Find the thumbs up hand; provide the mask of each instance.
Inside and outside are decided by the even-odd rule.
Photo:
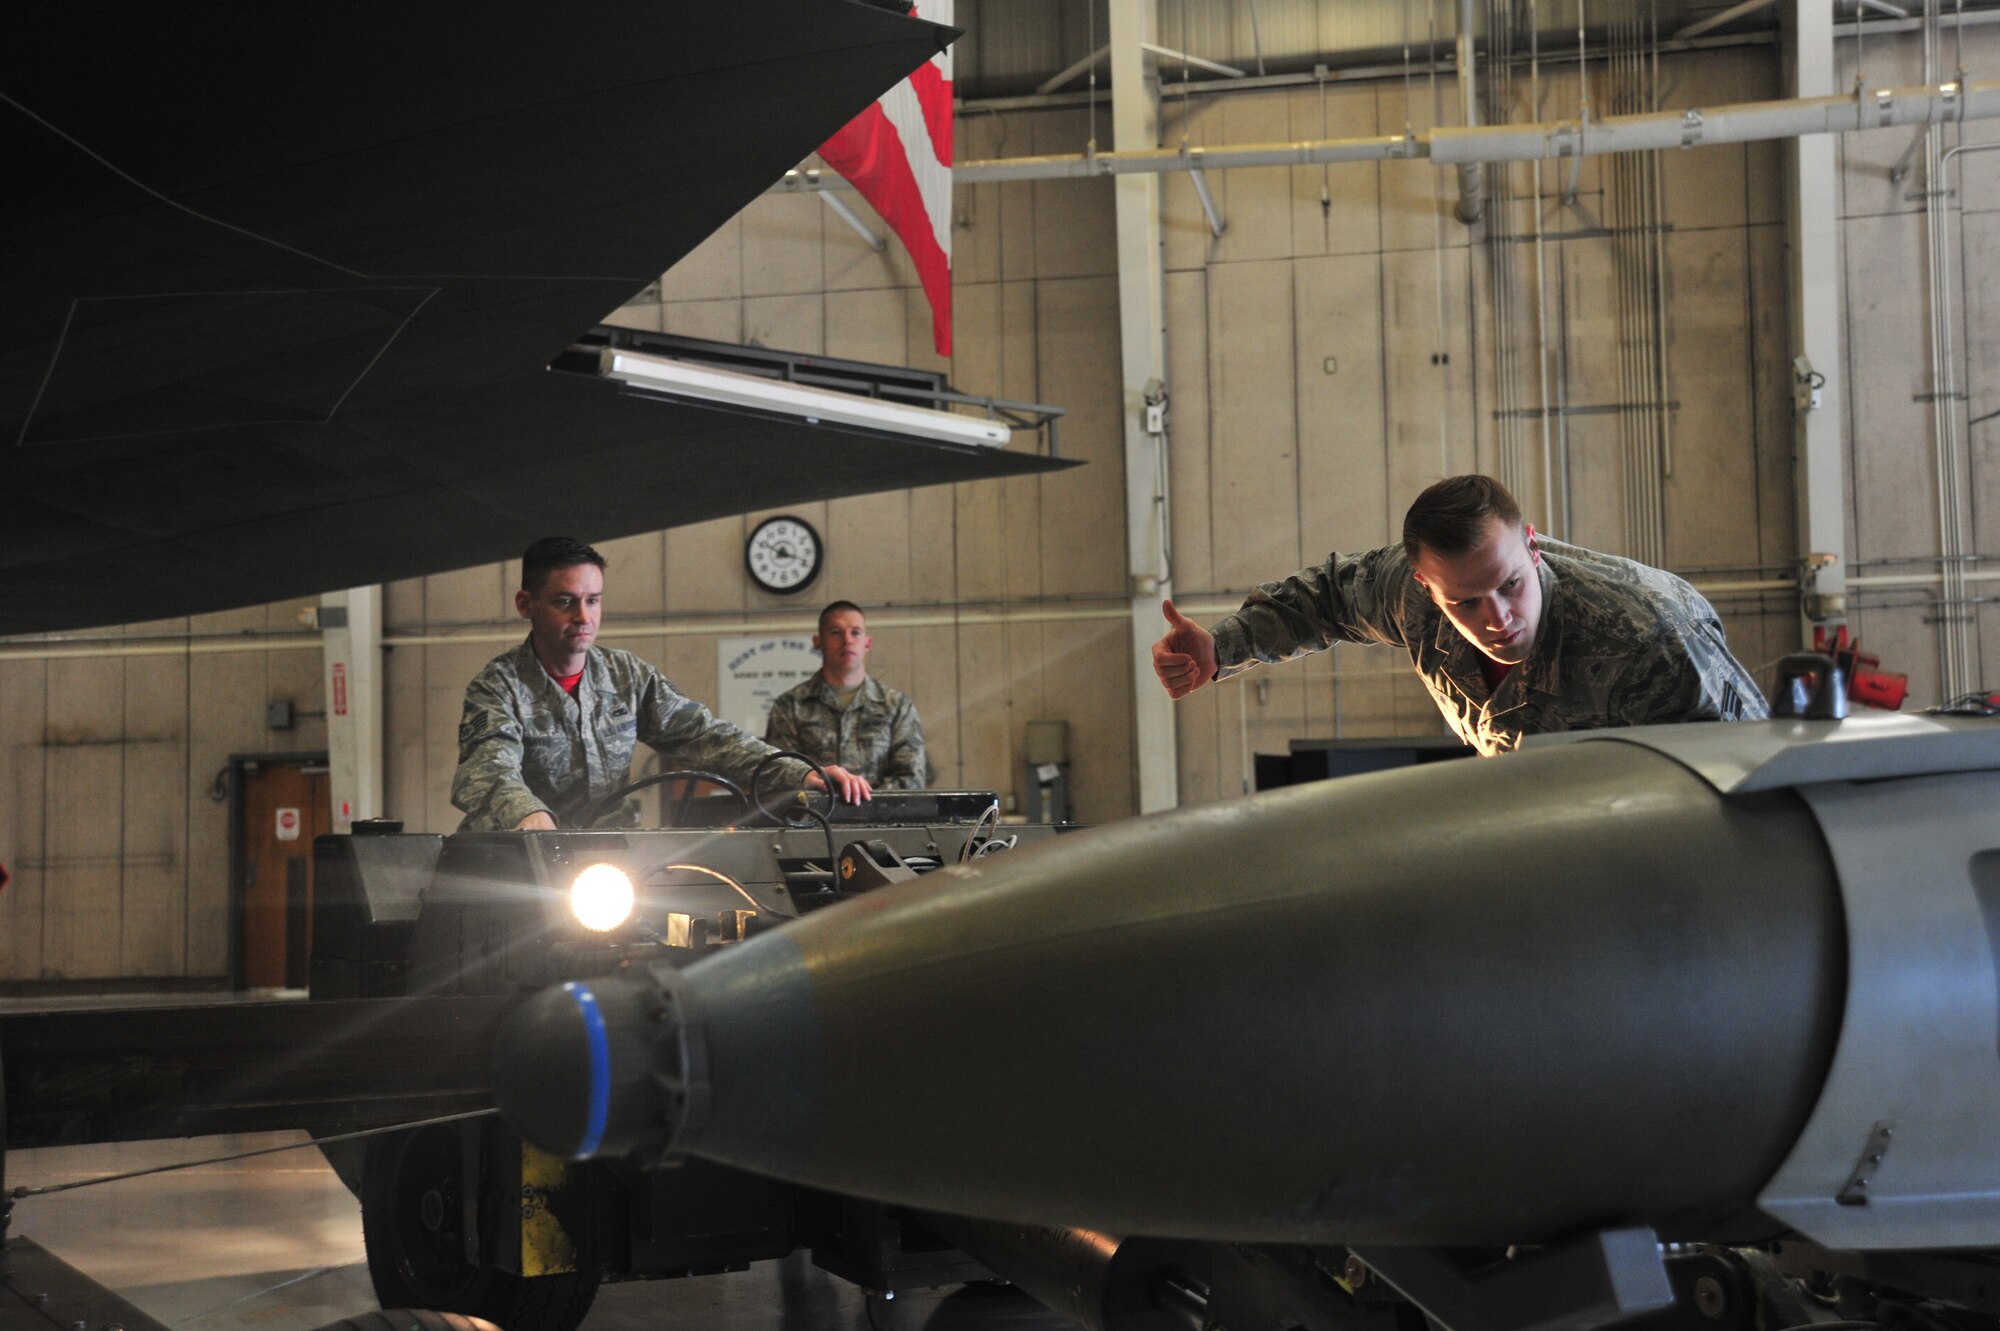
[[[1168,632],[1153,646],[1152,653],[1156,673],[1172,698],[1178,699],[1194,691],[1210,681],[1217,671],[1217,659],[1212,635],[1206,629],[1185,618],[1168,599],[1162,603],[1163,614],[1169,626]]]

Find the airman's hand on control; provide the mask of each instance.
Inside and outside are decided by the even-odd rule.
[[[832,782],[836,793],[843,802],[853,804],[865,803],[872,798],[872,788],[869,782],[862,776],[836,765],[824,767],[828,779]],[[815,772],[807,775],[805,784],[814,789],[825,788]]]

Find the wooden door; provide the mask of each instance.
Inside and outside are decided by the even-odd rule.
[[[309,976],[312,850],[314,838],[330,829],[329,777],[325,767],[262,762],[243,766],[241,859],[244,877],[238,931],[241,984],[245,987],[305,987]]]

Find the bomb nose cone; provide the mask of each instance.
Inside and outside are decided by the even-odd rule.
[[[661,983],[573,981],[531,996],[507,1018],[496,1038],[493,1077],[497,1105],[510,1124],[536,1147],[567,1158],[667,1151],[676,1126],[685,1119],[684,1082],[672,1072],[684,1063],[678,1053],[680,1028],[674,1003]]]
[[[508,1121],[534,1145],[564,1157],[581,1157],[593,1153],[601,1142],[608,1109],[608,1044],[599,1005],[588,986],[570,983],[535,994],[512,1013],[501,1028],[494,1059],[493,1082],[497,1104]]]

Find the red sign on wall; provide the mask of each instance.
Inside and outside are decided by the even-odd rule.
[[[331,665],[332,681],[332,709],[335,717],[348,715],[346,668],[344,662],[336,661]]]

